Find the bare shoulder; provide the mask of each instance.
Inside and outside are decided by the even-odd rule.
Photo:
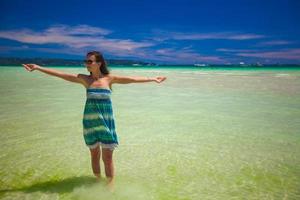
[[[111,84],[116,83],[120,80],[123,76],[122,76],[115,74],[109,74],[109,80]]]
[[[110,79],[112,79],[114,76],[114,74],[110,73],[105,76],[106,77]]]
[[[108,78],[110,83],[113,83],[114,81],[114,79],[115,81],[118,76],[114,74],[111,74],[111,73],[105,76]]]
[[[77,74],[77,77],[85,81],[87,81],[90,77],[90,75],[82,74]]]
[[[77,77],[80,79],[84,86],[88,86],[88,81],[89,83],[90,76],[85,74],[77,74]]]

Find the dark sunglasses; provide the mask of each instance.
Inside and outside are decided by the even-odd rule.
[[[83,62],[87,64],[91,64],[95,61],[91,60],[84,60]]]

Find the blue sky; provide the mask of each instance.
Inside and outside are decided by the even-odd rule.
[[[204,0],[192,1],[188,0],[156,1],[131,0],[127,1],[116,0],[98,1],[31,1],[1,0],[0,5],[0,56],[27,57],[65,58],[76,59],[83,59],[87,51],[98,50],[104,54],[105,58],[141,60],[165,64],[222,63],[237,63],[241,62],[250,63],[300,63],[300,11],[300,1],[294,0],[226,0],[210,1]]]

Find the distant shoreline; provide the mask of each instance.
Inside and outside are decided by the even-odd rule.
[[[158,64],[150,62],[139,61],[133,60],[119,60],[107,59],[108,66],[110,67],[129,68],[127,67],[134,68],[175,68],[186,68],[186,67],[198,69],[222,68],[241,68],[248,69],[246,68],[255,69],[282,68],[300,68],[300,64],[287,64],[283,63],[271,64],[262,64],[258,63],[252,64],[197,64]],[[84,67],[83,61],[79,60],[46,58],[20,58],[0,57],[0,67],[18,67],[18,66],[22,67],[22,63],[35,63],[43,66],[56,67],[64,67],[77,68]]]
[[[156,70],[154,69],[161,70],[167,69],[182,70],[300,70],[300,65],[274,65],[276,66],[270,65],[261,67],[249,66],[245,67],[241,66],[237,66],[231,65],[233,66],[223,65],[204,67],[199,67],[191,65],[176,66],[174,65],[154,66],[141,66],[137,67],[129,65],[111,65],[107,68],[112,69],[134,69],[139,70],[137,69],[144,70],[148,70],[146,69],[152,70]],[[76,68],[84,68],[84,66],[54,66],[48,65],[44,67],[55,68],[71,68],[69,69]],[[8,66],[0,65],[0,69],[3,68],[21,68],[24,67],[20,65],[14,66]]]

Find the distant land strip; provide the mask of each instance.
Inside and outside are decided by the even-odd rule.
[[[267,65],[267,64],[225,64],[181,64],[158,64],[151,62],[147,62],[135,60],[130,60],[106,59],[107,65],[118,66],[133,66],[137,67],[142,66],[149,66],[153,67],[158,66],[158,67],[165,66],[191,66],[199,68],[214,67],[227,67],[231,68],[238,67],[255,67],[259,68],[272,67],[277,67],[300,68],[300,64],[288,64],[280,63]],[[0,66],[20,66],[24,63],[33,63],[44,66],[64,66],[77,67],[84,66],[83,61],[84,60],[74,59],[51,58],[30,58],[10,57],[0,57]]]

